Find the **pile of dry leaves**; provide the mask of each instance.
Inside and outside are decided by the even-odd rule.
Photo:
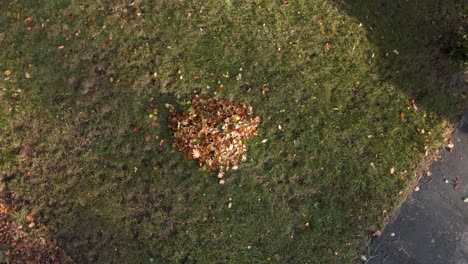
[[[174,146],[190,159],[199,159],[200,170],[210,170],[220,169],[218,177],[222,177],[224,172],[231,168],[235,170],[240,160],[246,160],[246,147],[244,143],[246,139],[252,139],[257,133],[257,129],[261,119],[252,115],[252,107],[239,102],[225,101],[218,97],[208,99],[204,99],[198,95],[187,103],[187,109],[182,113],[176,114],[169,119],[170,128],[174,133]]]
[[[32,236],[30,232],[26,232],[21,225],[16,224],[11,220],[10,216],[14,211],[14,207],[8,205],[0,199],[0,244],[4,248],[0,249],[5,253],[9,263],[62,263],[63,252],[53,243],[47,243],[46,240],[41,238]]]

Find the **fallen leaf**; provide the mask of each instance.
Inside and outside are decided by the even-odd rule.
[[[262,93],[262,95],[266,96],[268,94],[269,90],[269,88],[265,85],[267,84],[264,84],[261,91]]]
[[[29,222],[33,222],[34,221],[34,217],[33,216],[29,214],[29,215],[26,216],[26,220]]]
[[[416,102],[414,98],[410,98],[409,100],[412,105],[416,111],[417,109],[418,111],[418,107],[416,106]]]
[[[11,71],[7,69],[7,70],[4,71],[4,73],[7,77],[8,76],[11,74]]]
[[[448,149],[450,150],[454,148],[454,144],[451,142],[449,142],[449,144],[447,146]]]
[[[460,187],[460,178],[457,176],[454,183],[454,187],[455,189],[459,189]]]
[[[380,237],[382,235],[382,231],[378,230],[374,232],[373,232],[372,236],[375,237]]]

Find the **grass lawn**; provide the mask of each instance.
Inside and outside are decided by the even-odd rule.
[[[268,263],[351,263],[360,256],[375,230],[382,229],[385,222],[401,202],[426,154],[445,144],[443,134],[457,119],[466,100],[457,74],[463,66],[459,60],[466,57],[462,35],[466,25],[462,0],[426,1],[278,1],[247,0],[95,1],[87,4],[69,0],[17,1],[0,2],[0,154],[1,190],[11,192],[19,209],[14,216],[16,222],[27,224],[26,215],[34,214],[37,224],[34,230],[55,237],[68,256],[78,263]],[[189,160],[171,146],[173,139],[168,126],[169,111],[164,104],[178,105],[196,95],[215,96],[251,104],[255,115],[262,118],[258,135],[247,143],[248,160],[240,164],[239,169],[225,173],[226,185],[220,185],[215,173],[199,172],[197,162]],[[157,124],[148,116],[157,108]]]

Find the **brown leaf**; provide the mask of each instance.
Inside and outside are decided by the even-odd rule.
[[[33,222],[34,221],[34,217],[32,215],[28,215],[27,214],[26,219],[28,222]]]

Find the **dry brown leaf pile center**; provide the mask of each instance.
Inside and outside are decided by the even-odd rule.
[[[254,137],[257,133],[257,129],[261,118],[253,116],[252,107],[242,103],[224,100],[218,97],[208,99],[204,99],[198,95],[187,103],[187,109],[183,112],[172,116],[169,120],[170,127],[174,134],[174,147],[191,159],[198,159],[199,163],[200,169],[209,171],[219,169],[221,178],[223,173],[231,168],[236,169],[240,161],[246,160],[246,150],[245,141]]]

